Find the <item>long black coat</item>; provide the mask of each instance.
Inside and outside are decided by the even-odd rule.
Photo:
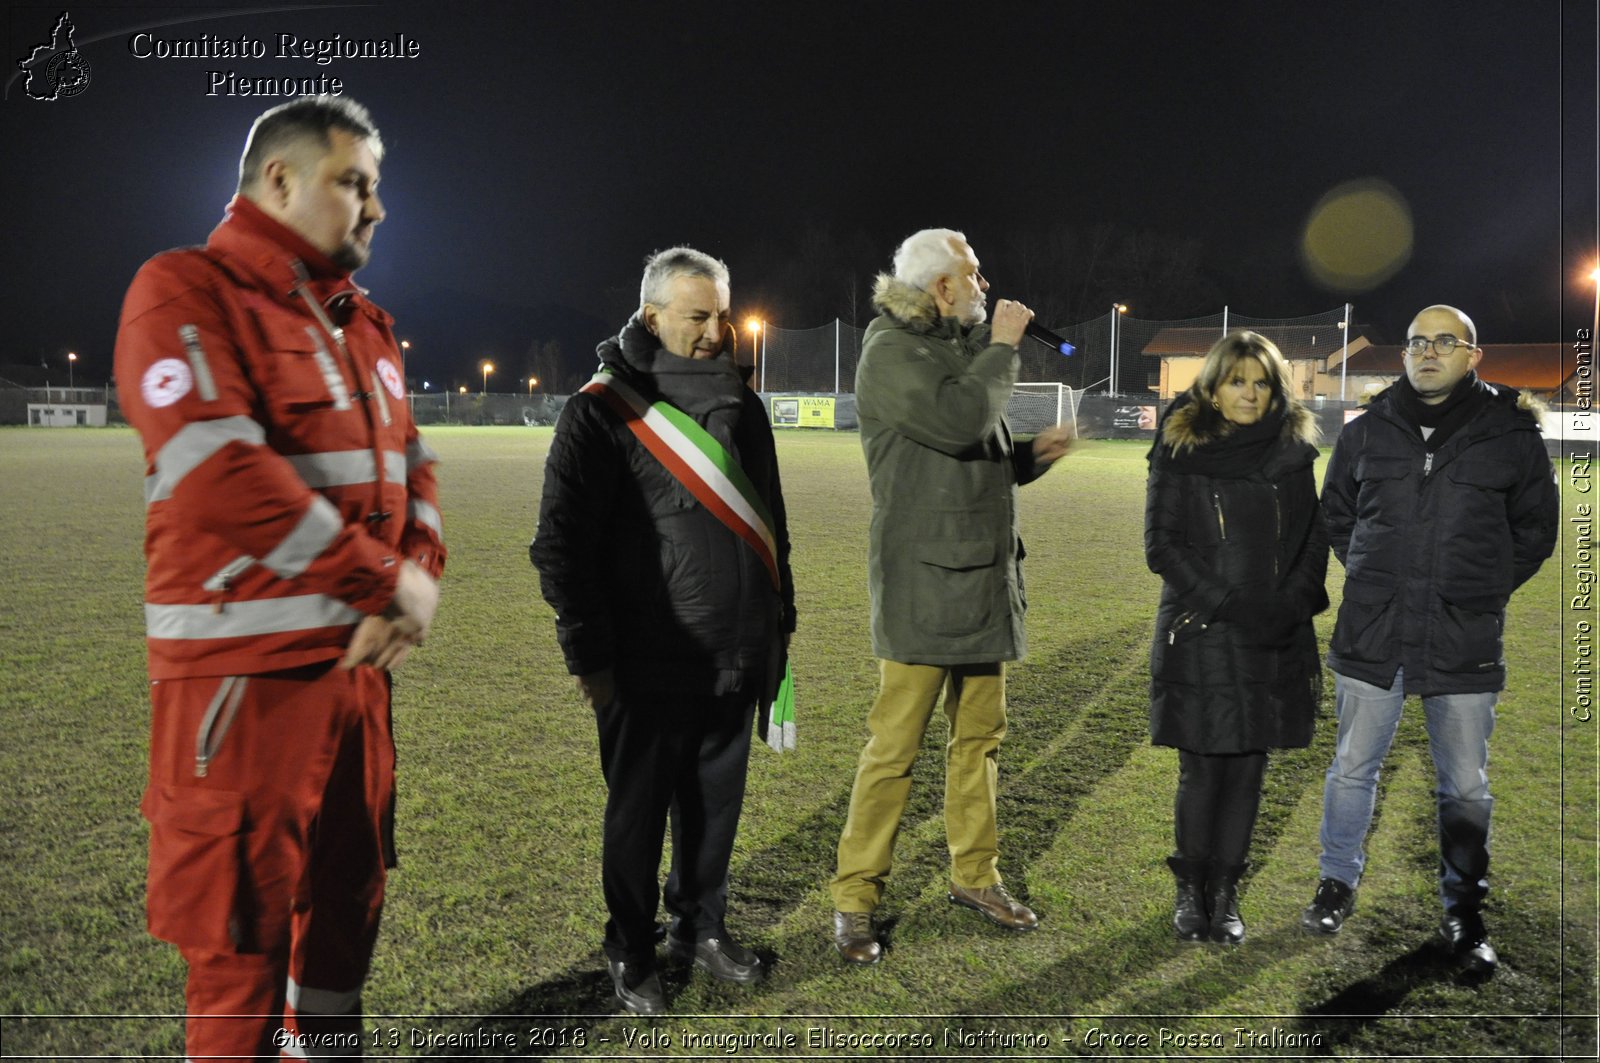
[[[1314,420],[1305,408],[1292,404],[1277,438],[1254,467],[1229,466],[1210,475],[1178,468],[1173,456],[1173,444],[1192,439],[1202,448],[1218,444],[1197,423],[1211,420],[1185,395],[1168,409],[1151,461],[1147,495],[1145,538],[1147,563],[1164,580],[1151,652],[1151,734],[1153,743],[1213,755],[1309,745],[1322,681],[1312,617],[1328,606],[1324,582],[1329,551],[1314,479]],[[1246,596],[1270,593],[1291,607],[1298,622],[1275,640],[1217,615],[1230,593]]]
[[[649,399],[664,397],[699,423],[735,457],[772,515],[781,587],[776,587],[754,550],[698,502],[598,396],[579,392],[563,408],[547,458],[538,529],[529,554],[540,574],[542,594],[556,612],[557,635],[570,673],[578,676],[612,668],[623,691],[767,695],[777,678],[783,633],[796,627],[786,517],[771,429],[761,399],[743,383],[730,357],[701,361],[671,356],[635,318],[618,337],[599,346],[601,361]]]

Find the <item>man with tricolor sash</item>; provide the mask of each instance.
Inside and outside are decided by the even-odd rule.
[[[731,354],[729,273],[723,262],[679,246],[649,257],[641,286],[640,308],[616,336],[599,344],[600,372],[563,408],[546,462],[538,530],[530,549],[568,667],[597,721],[602,772],[609,788],[603,827],[602,886],[609,915],[603,943],[617,1000],[637,1014],[659,1014],[667,1006],[655,963],[658,903],[673,917],[666,941],[671,955],[724,981],[751,985],[765,974],[761,957],[732,940],[725,923],[728,869],[742,805],[754,712],[776,696],[795,617],[785,514],[773,437],[763,406]],[[670,819],[673,861],[664,888],[657,882],[661,852]]]

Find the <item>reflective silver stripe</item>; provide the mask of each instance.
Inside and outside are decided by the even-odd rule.
[[[196,738],[196,752],[195,773],[196,777],[205,777],[208,773],[210,763],[217,753],[233,721],[246,690],[249,678],[231,676],[223,679],[199,726]],[[221,722],[217,720],[219,713],[223,716]]]
[[[370,375],[370,384],[373,395],[378,399],[382,423],[386,426],[392,425],[392,417],[388,405],[386,389],[382,384],[377,373],[373,371]]]
[[[337,991],[301,986],[291,976],[287,986],[287,1002],[297,1013],[323,1015],[345,1015],[353,1013],[361,1004],[361,990]]]
[[[225,590],[229,587],[233,579],[254,564],[256,559],[250,555],[242,555],[225,566],[203,583],[202,587],[206,590],[215,592]]]
[[[420,523],[429,528],[442,540],[442,518],[438,509],[427,502],[413,499],[408,502],[407,513],[408,519]]]
[[[322,595],[306,595],[255,601],[230,602],[219,613],[210,605],[178,605],[145,603],[147,637],[159,639],[206,639],[243,637],[348,625],[358,622],[364,614],[337,599]]]
[[[308,487],[317,488],[372,483],[375,479],[373,451],[367,449],[356,450],[284,455]],[[405,484],[405,457],[400,451],[383,451],[385,480],[399,484]]]
[[[264,429],[249,417],[235,416],[213,420],[191,422],[174,435],[155,456],[156,472],[145,480],[145,496],[147,505],[170,498],[185,476],[229,443],[242,442],[252,445],[262,445],[265,439]]]
[[[322,554],[343,529],[343,522],[336,507],[321,495],[313,495],[311,504],[302,518],[271,552],[261,559],[261,563],[282,578],[288,579],[299,575]]]
[[[306,326],[305,331],[316,347],[315,358],[324,377],[325,383],[334,399],[336,409],[348,411],[351,407],[348,388],[320,333],[315,326]]]
[[[205,401],[215,401],[218,397],[214,381],[200,341],[198,329],[192,324],[185,324],[178,329],[179,335],[185,346],[187,355],[201,398]]]
[[[431,463],[436,463],[439,459],[437,453],[419,438],[408,443],[407,450],[405,455],[408,469]]]

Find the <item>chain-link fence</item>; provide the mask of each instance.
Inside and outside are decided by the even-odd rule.
[[[1161,321],[1139,319],[1117,309],[1083,323],[1047,327],[1071,345],[1070,355],[1031,337],[1021,344],[1020,381],[1061,383],[1079,391],[1135,396],[1163,392],[1162,366],[1171,357],[1202,357],[1212,344],[1231,329],[1250,328],[1272,339],[1290,362],[1322,362],[1340,352],[1347,340],[1347,306],[1317,314],[1295,318],[1259,318],[1222,311],[1197,318]],[[767,325],[758,350],[757,384],[762,392],[829,393],[852,392],[864,331],[840,321],[814,328],[794,330]]]
[[[452,424],[475,425],[553,425],[568,397],[540,393],[528,394],[423,392],[409,395],[413,418],[418,425]]]
[[[1169,396],[1187,386],[1207,349],[1230,329],[1251,328],[1274,341],[1292,365],[1295,385],[1304,398],[1312,397],[1316,375],[1348,343],[1349,306],[1298,318],[1264,318],[1221,312],[1201,317],[1172,321],[1141,320],[1116,309],[1087,322],[1050,327],[1071,346],[1070,355],[1030,337],[1022,341],[1019,379],[1025,382],[1060,383],[1079,392],[1132,397]],[[836,395],[853,393],[864,330],[837,320],[811,329],[788,329],[766,324],[757,346],[756,387],[765,394]],[[408,397],[418,424],[554,424],[566,396],[432,391]],[[0,423],[25,424],[27,403],[41,401],[23,392],[44,394],[46,389],[15,389],[0,396]],[[111,388],[78,389],[72,395],[108,403],[111,423],[121,420]],[[51,400],[59,401],[69,389],[51,388]]]
[[[420,392],[407,396],[415,422],[422,425],[554,425],[569,396],[538,393],[530,394]],[[78,424],[91,423],[125,424],[114,389],[104,388],[74,390],[53,388],[0,388],[0,424],[18,424],[41,423],[34,408],[44,402],[70,410],[72,403],[96,404],[105,410],[104,420],[77,420]],[[45,424],[74,422],[46,420]]]

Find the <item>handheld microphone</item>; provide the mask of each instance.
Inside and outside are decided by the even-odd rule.
[[[1075,352],[1076,346],[1035,322],[1030,320],[1025,329],[1025,334],[1049,346],[1064,356],[1070,356]]]

